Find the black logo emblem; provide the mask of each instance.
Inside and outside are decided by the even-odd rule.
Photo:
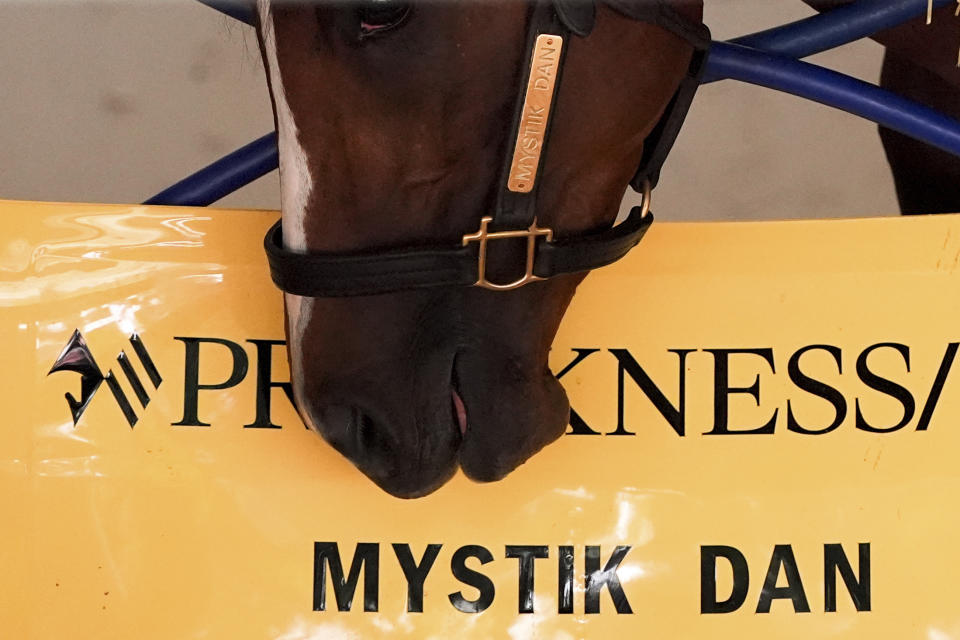
[[[129,425],[133,429],[139,418],[111,369],[104,376],[80,331],[76,329],[66,346],[47,375],[60,371],[72,371],[81,375],[81,390],[79,401],[69,391],[65,394],[75,426],[78,422],[102,383],[106,382]],[[123,350],[116,359],[140,405],[145,409],[151,400],[143,382],[133,367],[125,352]],[[132,334],[129,339],[130,343],[154,389],[158,389],[163,380],[138,334]]]

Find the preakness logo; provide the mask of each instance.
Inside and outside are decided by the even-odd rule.
[[[100,387],[105,381],[130,428],[134,427],[138,421],[139,417],[121,387],[112,369],[104,376],[80,331],[76,330],[47,375],[63,371],[73,372],[80,375],[81,379],[80,399],[78,401],[69,391],[65,395],[75,426],[80,419]],[[144,411],[150,402],[151,398],[141,378],[137,373],[125,351],[121,351],[116,360],[119,366]],[[162,378],[143,342],[137,334],[129,336],[129,342],[154,390],[158,390],[162,382]]]
[[[629,423],[626,410],[636,402],[636,390],[653,406],[665,426],[679,437],[688,437],[694,429],[704,436],[729,435],[768,435],[785,431],[809,436],[824,435],[846,425],[868,433],[890,433],[907,428],[922,432],[930,428],[960,344],[956,342],[947,343],[937,369],[925,372],[933,376],[933,384],[920,389],[909,381],[919,373],[911,367],[911,347],[901,342],[880,342],[857,350],[826,344],[809,344],[786,354],[772,348],[737,348],[667,349],[675,366],[655,380],[629,349],[574,348],[570,362],[556,373],[561,380],[575,371],[581,376],[584,368],[604,366],[616,377],[616,395],[603,393],[616,403],[616,424],[601,424],[572,407],[568,435],[591,436],[634,436],[646,426]],[[253,368],[255,383],[244,385],[255,398],[255,415],[244,419],[243,428],[282,428],[272,418],[274,391],[281,391],[291,406],[294,400],[289,380],[274,380],[273,360],[285,350],[284,340],[249,339],[242,343],[221,337],[174,337],[183,346],[183,378],[182,417],[170,426],[210,427],[200,409],[200,395],[217,394],[242,386]],[[139,419],[111,370],[104,377],[82,336],[77,330],[49,373],[68,370],[81,375],[81,398],[65,394],[76,425],[101,383],[106,382],[131,428]],[[707,424],[688,424],[688,387],[705,375],[711,383],[712,421]],[[151,397],[123,351],[116,359],[141,406],[145,409]],[[133,334],[129,341],[155,391],[163,381],[141,339]],[[730,409],[733,398],[751,401],[768,416],[766,420],[749,423]],[[761,378],[785,376],[790,383],[786,397],[771,400],[771,392],[762,393]],[[830,406],[832,417],[815,423],[805,416],[799,405],[810,401]],[[211,378],[202,364],[212,358],[221,360],[227,355],[231,372],[224,378]],[[874,405],[893,402],[900,406],[884,421],[876,417]],[[736,386],[731,380],[753,379],[749,386]],[[856,393],[850,393],[850,378],[855,378]],[[838,377],[841,384],[827,382]]]

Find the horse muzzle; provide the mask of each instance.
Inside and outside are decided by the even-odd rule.
[[[387,493],[404,498],[422,497],[443,485],[460,468],[474,481],[500,480],[565,431],[570,409],[564,392],[545,364],[554,326],[564,310],[542,299],[528,299],[547,292],[549,284],[512,293],[510,305],[502,294],[478,290],[453,289],[358,298],[310,300],[313,307],[300,335],[291,340],[295,395],[299,411],[309,425]],[[538,336],[532,342],[522,336]]]

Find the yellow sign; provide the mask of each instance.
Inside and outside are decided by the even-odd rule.
[[[956,589],[960,429],[960,273],[960,217],[801,222],[657,225],[629,259],[589,276],[564,323],[551,357],[574,407],[569,433],[501,482],[482,486],[459,477],[426,498],[405,502],[383,493],[299,422],[287,396],[281,295],[270,283],[260,239],[277,215],[265,212],[0,202],[4,231],[0,249],[4,414],[0,436],[0,610],[4,638],[638,638],[960,638],[960,607]]]

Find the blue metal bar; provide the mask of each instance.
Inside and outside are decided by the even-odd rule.
[[[927,8],[927,0],[858,0],[850,4],[813,17],[736,39],[732,44],[714,43],[707,64],[704,83],[731,78],[787,92],[856,114],[954,154],[960,156],[960,124],[935,111],[869,84],[816,66],[789,60],[803,57],[839,46],[900,24],[923,14]],[[276,168],[278,163],[275,134],[270,134],[236,151],[148,200],[147,204],[209,204]],[[251,25],[254,17],[248,6],[231,0],[198,0],[204,4]],[[935,8],[951,4],[955,0],[934,0]],[[753,48],[780,55],[767,55]]]
[[[235,191],[277,168],[278,164],[277,138],[276,133],[272,132],[244,146],[166,189],[144,202],[149,205],[192,206],[206,206]]]
[[[928,5],[927,0],[889,0],[882,2],[875,0],[858,0],[850,4],[842,6],[828,12],[774,28],[737,38],[729,42],[768,52],[795,58],[802,58],[841,46],[902,24],[915,18],[925,15]],[[956,4],[954,0],[933,0],[934,8]]]
[[[249,25],[253,25],[254,17],[254,13],[250,2],[240,2],[236,0],[197,0],[201,3],[230,17]]]
[[[864,118],[960,157],[960,123],[932,109],[870,84],[819,66],[733,44],[718,42],[712,45],[710,60],[715,70],[724,77],[742,81],[788,93],[833,107]]]

